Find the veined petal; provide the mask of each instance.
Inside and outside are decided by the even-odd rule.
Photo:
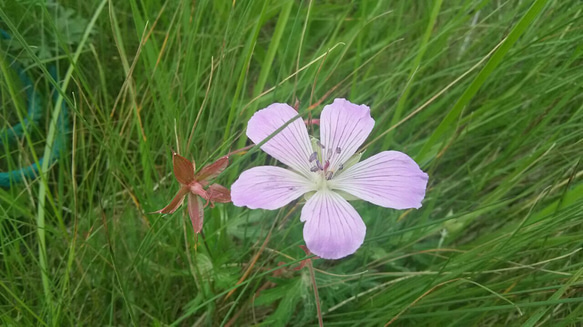
[[[320,141],[326,149],[322,149],[323,161],[330,160],[330,170],[336,171],[340,164],[344,164],[351,156],[353,156],[369,135],[373,128],[375,123],[374,119],[370,116],[370,109],[365,105],[356,105],[344,99],[335,99],[333,103],[324,107],[320,119]]]
[[[284,206],[307,192],[315,189],[315,185],[304,177],[292,171],[280,167],[270,166],[260,166],[249,169],[243,172],[235,182],[231,185],[231,196],[233,204],[237,206],[247,206],[248,208],[255,209],[259,208],[273,210]]]
[[[307,176],[310,176],[310,165],[309,160],[310,156],[313,152],[305,124],[301,118],[297,118],[278,133],[261,146],[261,149],[276,159],[287,165],[293,169]],[[256,112],[248,122],[247,135],[255,144],[258,144],[299,114],[293,108],[286,104],[278,103],[274,103],[266,108]]]
[[[377,205],[385,207],[397,209],[420,208],[424,197],[428,180],[428,175],[422,171],[414,160],[402,152],[394,151],[384,151],[354,165],[333,178],[329,184],[331,188],[340,190]]]
[[[200,233],[203,227],[204,215],[204,207],[201,198],[195,194],[189,193],[188,198],[188,210],[192,225],[195,233]]]
[[[327,259],[338,259],[349,255],[355,252],[363,243],[366,232],[366,228],[361,218],[354,208],[344,199],[339,195],[332,191],[318,191],[307,202],[304,206],[301,213],[301,220],[306,222],[303,231],[304,239],[309,250],[320,257]]]

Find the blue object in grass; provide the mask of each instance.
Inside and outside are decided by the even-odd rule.
[[[19,64],[15,62],[10,65],[16,72],[25,89],[27,108],[27,117],[22,122],[0,131],[0,149],[6,149],[8,145],[21,138],[36,125],[37,125],[43,113],[41,96],[28,76]],[[26,179],[33,179],[37,178],[44,161],[49,160],[51,164],[56,161],[60,155],[65,145],[66,140],[65,136],[68,131],[67,108],[66,104],[63,100],[60,114],[57,120],[57,133],[54,141],[51,147],[51,152],[49,158],[40,158],[38,162],[18,169],[6,172],[0,172],[0,187],[9,188],[21,183]],[[56,66],[52,65],[48,67],[49,72],[55,81],[59,81]],[[0,38],[5,39],[11,39],[10,35],[5,31],[0,29]],[[55,103],[58,96],[57,92],[53,89],[53,100]]]

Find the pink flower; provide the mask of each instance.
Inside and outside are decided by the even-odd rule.
[[[364,241],[366,228],[362,219],[347,199],[361,199],[380,206],[397,209],[420,208],[425,194],[428,177],[410,157],[403,153],[395,151],[384,151],[358,163],[360,156],[357,151],[373,129],[374,121],[370,115],[370,108],[364,105],[356,105],[344,99],[335,99],[333,103],[324,107],[320,119],[320,140],[311,141],[304,123],[301,119],[296,119],[261,146],[261,149],[290,168],[286,169],[274,166],[258,166],[243,172],[231,188],[232,202],[237,206],[246,206],[252,209],[258,208],[271,210],[280,208],[304,195],[307,201],[301,212],[301,221],[305,222],[303,233],[308,250],[320,257],[327,259],[338,259],[354,253]],[[248,123],[247,136],[257,145],[297,115],[296,111],[287,104],[275,103],[255,113]]]
[[[228,165],[228,157],[226,156],[220,158],[215,162],[204,167],[197,173],[195,173],[195,163],[194,163],[174,152],[173,155],[173,166],[174,176],[181,185],[179,191],[168,205],[154,213],[170,214],[176,211],[182,204],[186,196],[188,196],[188,212],[193,226],[194,232],[198,234],[202,231],[204,216],[204,209],[209,203],[213,208],[215,202],[222,203],[227,203],[231,201],[230,191],[226,188],[218,184],[209,184],[209,181],[217,177]],[[203,198],[206,202],[203,206]]]

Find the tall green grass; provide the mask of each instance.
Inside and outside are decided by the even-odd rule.
[[[324,325],[470,326],[474,325],[575,326],[583,323],[582,260],[583,185],[580,159],[583,153],[583,4],[578,1],[256,1],[64,0],[58,5],[23,0],[0,2],[0,26],[14,37],[0,43],[3,65],[19,60],[48,100],[52,83],[44,66],[56,63],[63,77],[71,73],[67,88],[59,81],[60,93],[70,108],[72,129],[67,155],[36,180],[0,192],[0,318],[3,325],[192,325],[231,326],[318,325],[316,304],[308,269],[294,270],[305,257],[298,203],[276,211],[250,210],[227,204],[205,209],[204,239],[195,237],[184,209],[166,217],[149,213],[165,206],[179,187],[171,175],[171,149],[196,161],[198,167],[249,143],[245,136],[246,121],[254,112],[274,102],[299,103],[300,114],[318,116],[322,107],[338,96],[369,105],[376,124],[364,157],[386,149],[402,150],[416,159],[430,176],[428,192],[421,210],[397,211],[354,201],[368,228],[364,245],[353,255],[340,261],[313,260]],[[43,126],[0,156],[1,170],[32,162],[44,152],[55,111],[48,103]],[[232,155],[230,167],[216,182],[229,186],[243,169],[275,162],[261,151]],[[19,121],[13,110],[26,110],[8,91],[21,88],[13,75],[0,78],[3,127]]]

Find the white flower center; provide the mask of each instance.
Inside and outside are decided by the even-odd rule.
[[[316,174],[315,178],[316,188],[318,190],[325,190],[329,189],[328,182],[338,173],[344,168],[342,164],[339,165],[339,167],[331,167],[330,162],[331,157],[335,154],[340,154],[342,151],[340,147],[336,147],[334,150],[330,149],[326,149],[326,146],[320,143],[320,141],[316,141],[314,144],[314,150],[315,150],[309,158],[309,162],[313,165],[310,169],[312,173]],[[337,168],[334,170],[332,169]]]

